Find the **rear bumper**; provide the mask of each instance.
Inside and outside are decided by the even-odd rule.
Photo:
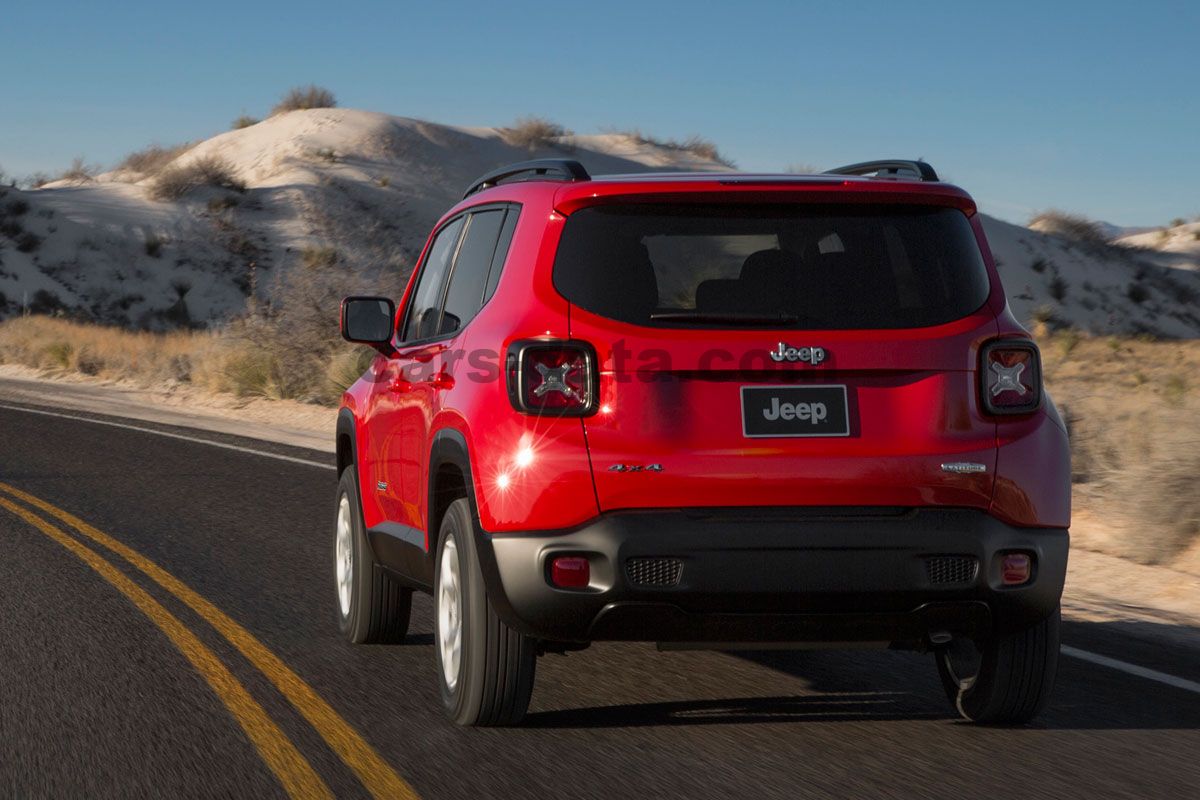
[[[1067,529],[1014,528],[979,511],[961,509],[853,510],[827,509],[698,509],[613,513],[570,532],[477,534],[480,558],[490,600],[505,623],[526,634],[553,641],[621,640],[702,643],[767,642],[887,642],[903,646],[925,647],[931,634],[969,635],[1022,628],[1051,614],[1061,598],[1066,570],[1069,537]],[[562,555],[587,556],[593,580],[587,589],[561,590],[549,582],[549,559]],[[1000,585],[1000,557],[1011,550],[1030,553],[1035,564],[1032,581],[1016,588]],[[672,585],[645,585],[629,559],[658,559],[652,565]]]

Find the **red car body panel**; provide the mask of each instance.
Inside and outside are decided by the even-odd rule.
[[[467,443],[475,503],[482,528],[489,532],[569,530],[612,510],[709,506],[936,506],[981,509],[1008,523],[1028,527],[1067,527],[1070,513],[1069,469],[1061,421],[1048,398],[1032,415],[999,418],[984,413],[980,399],[980,347],[998,337],[1028,336],[1007,310],[1003,290],[971,197],[949,184],[818,178],[807,180],[715,175],[678,178],[609,178],[577,183],[521,182],[478,192],[446,214],[430,236],[464,210],[500,201],[521,206],[520,217],[496,293],[464,330],[447,339],[378,356],[365,376],[347,391],[342,405],[354,414],[364,524],[370,529],[388,521],[425,531],[429,550],[429,447],[438,431],[456,430]],[[991,280],[990,294],[979,309],[960,320],[932,327],[890,330],[799,331],[662,329],[620,323],[572,306],[552,286],[554,259],[566,216],[594,203],[640,202],[915,203],[956,207],[969,217]],[[599,362],[599,412],[581,419],[519,413],[511,406],[500,366],[511,342],[533,338],[585,340],[595,346]],[[765,384],[785,370],[815,384],[847,385],[852,432],[846,438],[746,439],[739,427],[738,387],[745,383]],[[781,341],[825,347],[830,358],[818,366],[773,363],[764,356]],[[961,475],[941,469],[947,461],[983,464],[987,472]],[[608,469],[612,465],[661,465],[663,470],[621,474]],[[669,355],[669,370],[638,359],[655,350]],[[415,270],[397,316],[399,326],[418,274]]]

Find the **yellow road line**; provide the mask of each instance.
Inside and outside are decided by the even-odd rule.
[[[296,798],[332,797],[328,788],[283,732],[221,661],[196,635],[145,591],[100,555],[64,532],[26,509],[1,497],[0,506],[22,519],[77,556],[126,597],[163,632],[208,683],[245,732],[266,764],[274,773],[289,796]]]
[[[138,552],[66,511],[10,485],[0,482],[0,490],[18,498],[44,511],[117,554],[190,607],[210,624],[266,676],[350,768],[374,797],[402,800],[419,800],[417,793],[319,694],[246,629],[197,592]]]

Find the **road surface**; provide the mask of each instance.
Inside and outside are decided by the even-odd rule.
[[[659,653],[650,645],[610,644],[540,660],[532,711],[522,729],[462,731],[441,718],[432,648],[431,601],[418,595],[410,636],[403,646],[350,647],[336,633],[330,554],[334,475],[329,454],[138,422],[128,424],[169,434],[16,410],[10,404],[0,416],[0,797],[261,797],[316,796],[632,798],[965,797],[1200,797],[1200,655],[1102,625],[1067,621],[1063,641],[1076,655],[1063,658],[1053,704],[1034,726],[984,729],[957,722],[942,694],[931,656],[889,652]]]

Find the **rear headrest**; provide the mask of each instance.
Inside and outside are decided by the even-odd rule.
[[[799,276],[803,263],[800,257],[788,251],[769,249],[756,252],[747,257],[741,269],[739,278],[742,282],[756,284],[773,283],[781,285],[794,285]]]
[[[614,238],[601,250],[577,255],[584,262],[579,269],[571,270],[572,286],[568,295],[587,299],[587,303],[579,303],[586,309],[605,316],[628,321],[645,322],[658,305],[658,288],[655,273],[647,248],[637,240]]]

